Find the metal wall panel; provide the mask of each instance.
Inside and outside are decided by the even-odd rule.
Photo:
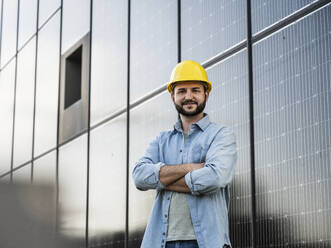
[[[126,115],[124,114],[99,127],[91,132],[89,184],[89,245],[92,247],[124,247],[125,226],[126,214],[126,123]]]
[[[17,22],[18,4],[18,0],[3,0],[3,12],[2,21],[1,48],[1,56],[0,60],[1,68],[7,63],[10,58],[14,56],[16,52],[17,36]]]
[[[37,29],[37,1],[39,0],[22,0],[24,1],[20,1],[19,20],[19,24],[18,45],[18,49],[20,49],[28,40],[30,38],[36,33]]]
[[[63,0],[63,16],[62,39],[62,55],[72,46],[89,32],[90,26],[90,0]]]
[[[1,123],[0,134],[1,139],[0,140],[0,175],[1,175],[7,172],[11,169],[11,163],[12,141],[13,120],[14,98],[15,72],[15,65],[16,61],[14,58],[0,73],[0,118]]]
[[[10,178],[10,174],[7,175],[2,177],[0,177],[0,182],[2,185],[5,184],[9,184],[11,179]]]
[[[17,71],[16,94],[15,112],[14,139],[14,149],[13,166],[16,167],[32,159],[32,150],[33,128],[34,97],[35,77],[35,66],[36,44],[36,38],[34,38],[18,53],[17,60]]]
[[[35,157],[52,148],[56,147],[57,131],[58,98],[59,76],[59,65],[60,41],[59,37],[60,33],[60,11],[39,31],[37,62],[36,93],[35,125],[34,156]]]
[[[61,6],[61,0],[39,0],[39,27],[44,24],[47,19]]]
[[[48,201],[45,201],[45,199],[40,197],[37,199],[39,207],[43,210],[43,213],[47,214],[49,222],[47,227],[51,232],[51,234],[55,234],[56,230],[56,150],[41,157],[34,161],[33,168],[33,172],[32,179],[33,185],[39,188],[39,189],[47,191],[48,195]]]
[[[329,23],[331,22],[331,4],[308,16],[258,43],[253,46],[254,56],[254,99],[256,146],[256,168],[258,239],[258,245],[263,247],[286,246],[293,247],[297,245],[301,247],[330,247],[331,224],[330,220],[331,199],[330,195],[331,179],[330,159],[331,139],[331,106],[330,102],[331,78],[330,70],[331,62],[331,31]]]
[[[85,247],[86,208],[87,170],[87,135],[83,135],[62,146],[59,150],[59,162],[58,166],[59,174],[59,232],[64,238],[71,239],[75,247]]]
[[[93,20],[92,45],[91,50],[92,54],[91,59],[91,126],[101,121],[119,109],[125,107],[126,103],[127,75],[127,53],[128,25],[128,1],[114,0],[112,1],[106,0],[94,1],[93,10]]]
[[[177,61],[177,0],[170,0],[166,1],[160,0],[148,0],[144,1],[131,1],[131,36],[130,43],[131,47],[130,70],[130,96],[132,101],[145,95],[151,91],[165,84],[169,80],[171,71],[174,65]]]
[[[18,169],[13,172],[12,181],[16,184],[30,184],[31,182],[31,163],[29,163]]]
[[[60,84],[59,123],[59,142],[60,144],[83,132],[87,131],[88,127],[89,89],[90,91],[89,85],[90,53],[90,33],[88,33],[65,52],[61,57],[61,69]]]
[[[33,184],[38,185],[46,185],[50,187],[55,191],[56,183],[56,151],[53,151],[35,160],[33,166]],[[54,203],[55,205],[55,200]]]

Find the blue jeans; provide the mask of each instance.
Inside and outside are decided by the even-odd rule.
[[[184,240],[182,241],[171,241],[166,243],[166,248],[199,248],[198,244],[196,240]]]

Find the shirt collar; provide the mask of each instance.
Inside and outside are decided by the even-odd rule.
[[[178,118],[178,119],[174,126],[174,131],[181,132],[183,132],[180,118]]]
[[[205,131],[208,126],[209,126],[210,122],[208,114],[204,113],[204,117],[197,122],[196,125],[199,126],[202,131]]]
[[[196,123],[192,125],[197,125],[202,131],[206,131],[205,130],[208,126],[210,123],[209,117],[208,114],[204,113],[204,117],[197,122],[198,123]],[[178,119],[174,126],[174,130],[179,132],[183,132],[182,127],[181,121],[178,117]]]

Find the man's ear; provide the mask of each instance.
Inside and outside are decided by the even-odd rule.
[[[205,91],[206,101],[207,103],[209,96],[209,92],[207,91]]]
[[[174,104],[175,101],[174,98],[174,92],[171,93],[171,98]]]

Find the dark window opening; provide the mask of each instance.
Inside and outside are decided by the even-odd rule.
[[[82,82],[81,84],[82,76],[82,46],[81,46],[65,59],[65,102],[64,106],[65,110],[67,108],[76,102],[81,99],[81,92],[82,86],[81,88]]]

